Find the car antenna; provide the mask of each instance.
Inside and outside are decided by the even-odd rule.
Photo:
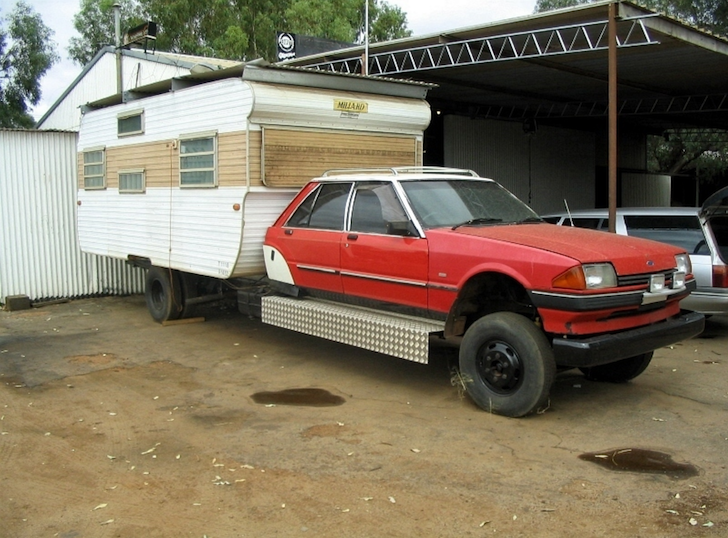
[[[571,213],[566,198],[563,199],[565,207],[571,227],[574,227],[574,225]]]

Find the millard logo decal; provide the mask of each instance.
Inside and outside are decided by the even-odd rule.
[[[368,104],[367,102],[351,100],[339,99],[334,99],[334,110],[345,112],[354,113],[368,113]]]

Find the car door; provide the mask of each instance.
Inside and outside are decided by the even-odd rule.
[[[415,231],[391,183],[387,182],[363,182],[355,184],[348,225],[341,244],[341,271],[344,294],[427,309],[427,277],[428,255],[427,240]]]
[[[340,271],[340,246],[343,236],[345,212],[352,182],[322,184],[305,199],[292,215],[283,227],[284,241],[279,242],[296,285],[300,287],[339,293],[343,293]]]

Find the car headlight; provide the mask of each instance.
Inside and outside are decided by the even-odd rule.
[[[598,264],[586,264],[574,267],[563,273],[553,280],[553,286],[557,288],[563,288],[580,290],[609,288],[617,286],[617,278],[616,273],[613,267],[610,263],[600,263]]]
[[[679,254],[675,256],[675,260],[676,266],[678,272],[682,272],[687,275],[692,273],[692,267],[690,258],[687,253],[682,253],[684,254]]]

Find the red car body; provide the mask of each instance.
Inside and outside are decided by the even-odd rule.
[[[491,180],[474,177],[397,173],[340,175],[316,179],[305,186],[267,232],[265,243],[268,277],[292,288],[338,300],[447,320],[446,336],[461,336],[477,318],[500,309],[521,313],[533,320],[549,338],[554,347],[557,365],[586,366],[644,351],[702,330],[702,318],[681,319],[679,303],[695,285],[688,263],[679,271],[676,260],[688,260],[685,252],[670,245],[591,230],[555,226],[541,221],[525,206]],[[465,191],[455,205],[458,212],[470,194],[490,183],[482,206],[492,195],[505,196],[497,205],[514,206],[506,212],[521,211],[515,203],[522,204],[524,217],[512,222],[500,218],[429,225],[426,221],[447,221],[450,210],[439,207],[450,195],[430,203],[434,213],[441,210],[441,215],[424,214],[428,185],[444,194],[446,181]],[[359,191],[385,189],[395,193],[406,215],[406,228],[402,222],[386,223],[390,231],[362,232],[352,225]],[[343,212],[338,229],[323,229],[298,223],[294,217],[308,204],[314,207],[324,185],[337,185],[341,193],[338,211]],[[564,274],[592,265],[612,267],[617,281],[610,287],[575,289],[560,287]],[[661,289],[650,290],[652,277],[665,282]],[[616,334],[621,335],[622,343],[611,341]],[[380,202],[387,204],[389,198],[380,194]]]

